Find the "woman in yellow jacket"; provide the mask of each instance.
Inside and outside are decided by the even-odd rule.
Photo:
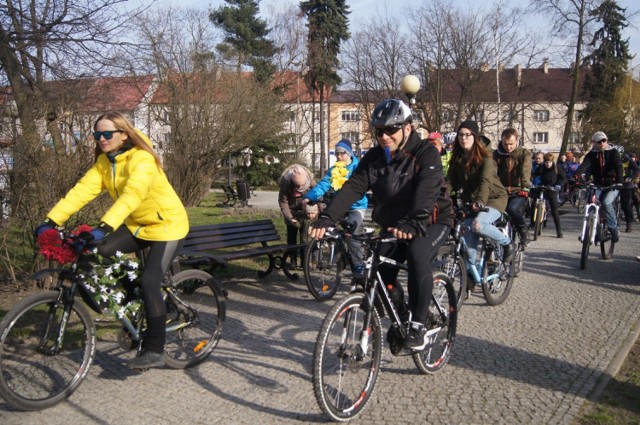
[[[101,219],[101,223],[91,231],[100,256],[111,257],[118,251],[127,253],[149,248],[148,255],[140,281],[146,313],[147,329],[141,355],[129,362],[129,368],[138,369],[164,366],[164,354],[166,311],[160,288],[163,277],[180,248],[189,229],[188,217],[185,208],[163,172],[158,154],[153,151],[149,139],[119,113],[105,113],[94,122],[94,138],[96,142],[96,162],[68,193],[47,215],[47,219],[36,228],[36,237],[46,229],[61,225],[88,203],[106,190],[114,202]]]

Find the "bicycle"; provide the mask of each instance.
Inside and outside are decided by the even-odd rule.
[[[547,190],[555,190],[552,186],[540,185],[533,188],[531,190],[536,192],[535,202],[534,203],[532,212],[533,234],[533,241],[536,241],[541,234],[542,228],[546,227],[547,223],[549,206],[548,200],[544,198]]]
[[[20,410],[38,410],[53,406],[67,398],[78,388],[88,373],[96,352],[96,332],[94,320],[89,308],[99,314],[103,314],[103,307],[93,296],[87,279],[84,274],[86,270],[86,254],[74,253],[74,258],[65,267],[40,270],[32,276],[34,280],[53,279],[56,283],[54,288],[28,296],[12,308],[0,322],[0,396],[11,406]],[[217,282],[206,272],[199,270],[185,270],[172,275],[168,272],[161,284],[167,310],[165,361],[169,367],[181,369],[199,364],[211,354],[220,339],[226,314],[225,295]],[[118,344],[124,351],[135,350],[140,352],[145,330],[144,306],[140,305],[135,311],[123,310],[117,316],[124,326],[117,337]],[[78,244],[82,236],[63,231],[58,233],[62,247],[70,249]],[[132,299],[132,303],[141,302],[139,288]],[[75,299],[79,295],[84,304]]]
[[[485,299],[489,305],[495,306],[504,302],[508,296],[513,283],[513,279],[520,274],[524,263],[524,247],[520,242],[516,229],[511,224],[509,216],[506,212],[493,224],[504,233],[508,234],[516,244],[516,249],[512,261],[506,264],[502,261],[503,253],[503,247],[491,239],[482,238],[481,247],[477,254],[478,264],[468,264],[469,255],[464,233],[470,230],[464,222],[465,218],[475,213],[471,208],[471,204],[464,204],[458,197],[454,205],[454,210],[456,214],[456,221],[449,239],[444,246],[440,248],[438,255],[439,261],[436,265],[451,278],[454,284],[458,309],[462,306],[464,300],[468,298],[476,285],[480,285]]]
[[[314,350],[313,369],[314,394],[321,410],[333,420],[346,421],[355,418],[363,411],[374,392],[378,377],[382,355],[382,331],[381,318],[386,313],[391,321],[391,327],[387,333],[387,341],[392,354],[399,355],[403,353],[403,341],[409,330],[411,314],[404,300],[393,301],[392,294],[400,295],[396,289],[391,294],[382,280],[377,268],[382,264],[404,270],[408,267],[378,253],[382,243],[395,243],[396,239],[365,234],[359,237],[363,245],[372,254],[365,257],[365,268],[367,276],[364,292],[355,292],[340,300],[329,310],[321,326]],[[456,332],[457,313],[454,289],[449,276],[438,272],[434,274],[434,286],[429,309],[428,344],[422,351],[405,351],[412,356],[417,368],[424,374],[434,373],[442,369],[449,359]]]
[[[614,252],[615,244],[606,223],[606,214],[599,199],[599,195],[604,191],[614,189],[618,186],[614,185],[600,187],[592,183],[588,185],[587,190],[589,203],[585,205],[583,216],[583,224],[581,233],[578,239],[582,244],[580,264],[580,268],[584,270],[586,267],[590,246],[595,244],[600,246],[602,258],[606,260],[611,258]],[[619,220],[619,196],[617,196],[614,202],[614,208],[616,211],[616,216]]]
[[[353,262],[349,250],[348,240],[353,237],[351,226],[344,219],[339,221],[338,226],[325,233],[322,239],[311,239],[305,251],[303,265],[305,282],[309,291],[316,300],[323,301],[331,299],[336,293],[346,272],[353,269]],[[362,232],[371,234],[375,231],[370,228],[364,228]]]

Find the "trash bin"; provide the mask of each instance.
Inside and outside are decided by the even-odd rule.
[[[236,183],[238,199],[241,207],[249,207],[248,201],[251,195],[250,192],[250,188],[249,184],[243,181],[238,180]]]

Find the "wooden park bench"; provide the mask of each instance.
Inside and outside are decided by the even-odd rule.
[[[192,226],[178,255],[178,265],[193,268],[202,268],[212,274],[218,267],[226,266],[229,261],[254,257],[267,256],[270,261],[267,270],[257,272],[260,278],[266,277],[275,269],[281,269],[289,279],[297,279],[298,275],[290,272],[289,267],[288,256],[295,251],[304,248],[305,244],[290,245],[279,242],[281,239],[271,218],[262,220],[208,225]]]
[[[222,203],[217,205],[219,207],[230,207],[234,206],[238,199],[238,196],[233,187],[234,186],[221,184],[220,186],[222,189],[226,199]]]

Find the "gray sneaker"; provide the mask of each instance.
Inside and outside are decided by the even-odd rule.
[[[146,350],[143,350],[141,354],[127,363],[127,366],[131,369],[142,369],[157,368],[161,368],[165,366],[164,353],[157,353]]]

